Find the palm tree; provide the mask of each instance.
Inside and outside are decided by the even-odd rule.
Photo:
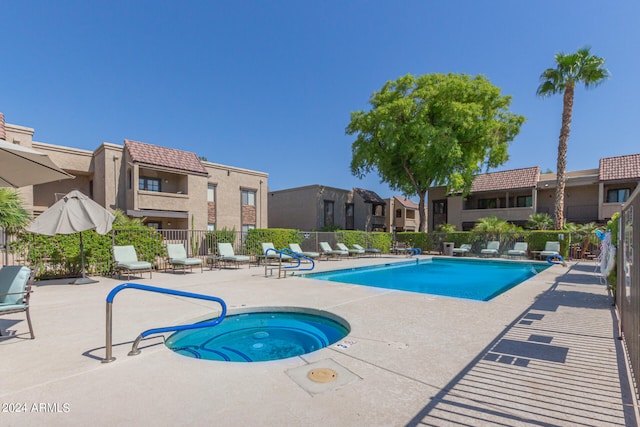
[[[554,225],[553,219],[546,213],[537,213],[530,215],[527,224],[527,228],[534,230],[547,230],[551,229]]]
[[[14,190],[7,188],[0,188],[0,228],[7,230],[9,232],[14,232],[28,225],[31,219],[29,213],[24,209],[22,201],[19,194]]]
[[[574,98],[575,83],[584,83],[585,88],[589,89],[603,83],[609,76],[609,72],[604,67],[605,60],[595,55],[591,55],[589,46],[580,49],[575,53],[569,54],[557,53],[555,56],[556,68],[548,68],[540,76],[540,84],[537,90],[537,95],[544,97],[563,92],[563,104],[562,121],[559,139],[557,159],[557,172],[555,200],[555,227],[558,231],[563,228],[564,220],[564,202],[565,176],[568,142],[570,131]]]

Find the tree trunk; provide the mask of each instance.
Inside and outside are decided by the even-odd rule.
[[[572,117],[572,113],[574,97],[574,82],[568,82],[564,92],[563,101],[562,121],[558,147],[557,160],[557,174],[555,200],[555,227],[557,231],[563,228],[565,219],[564,214],[565,184],[566,179],[565,177],[567,158],[568,142]]]
[[[418,192],[419,198],[419,223],[418,232],[425,232],[426,218],[425,211],[425,207],[426,191],[421,191],[423,192]]]

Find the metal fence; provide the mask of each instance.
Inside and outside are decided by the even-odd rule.
[[[111,247],[115,245],[135,245],[138,258],[153,263],[156,269],[163,270],[170,268],[166,254],[166,243],[183,244],[189,257],[201,258],[206,266],[210,259],[217,256],[217,244],[221,242],[231,243],[236,254],[255,256],[262,253],[260,241],[238,231],[226,230],[211,231],[203,230],[159,230],[143,227],[137,227],[133,229],[115,229],[106,236],[101,236],[102,242],[87,249],[87,235],[85,239],[86,271],[94,275],[111,275],[114,271],[114,265],[111,254]],[[319,242],[328,242],[333,248],[338,242],[349,243],[346,239],[358,239],[357,243],[368,248],[378,248],[384,253],[389,253],[396,242],[403,242],[410,246],[420,247],[425,253],[442,254],[445,241],[451,241],[451,235],[435,232],[422,234],[358,233],[354,236],[349,234],[354,232],[312,232],[298,232],[297,240],[304,251],[320,252]],[[8,236],[3,255],[3,265],[19,264],[38,269],[38,278],[65,277],[72,277],[80,272],[80,256],[64,256],[53,248],[51,254],[43,254],[35,259],[27,254],[12,253],[10,249],[15,236]],[[455,242],[455,246],[465,243],[472,243],[471,254],[479,254],[489,240],[499,240],[502,255],[517,242],[525,239],[525,234],[521,233],[495,235],[474,233],[461,236],[474,241]],[[568,259],[595,259],[599,252],[598,240],[594,238],[590,240],[583,235],[577,234],[570,236],[563,232],[572,243],[567,248]],[[533,251],[537,249],[530,244],[528,250]]]
[[[640,383],[640,250],[634,248],[634,244],[640,242],[640,228],[638,219],[640,215],[640,187],[638,187],[627,202],[623,206],[619,221],[617,264],[617,278],[616,301],[619,317],[621,335],[625,342],[636,386]]]

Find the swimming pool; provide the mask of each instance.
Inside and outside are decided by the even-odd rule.
[[[306,354],[328,346],[345,337],[349,332],[348,322],[330,313],[318,310],[287,307],[262,309],[268,311],[252,311],[227,316],[219,325],[208,328],[187,330],[174,333],[166,340],[165,345],[178,354],[199,359],[233,362],[253,362],[277,360]]]
[[[484,301],[488,301],[549,267],[548,263],[489,260],[469,260],[433,257],[432,259],[368,267],[356,268],[320,273],[313,273],[301,275],[307,278],[399,290]]]

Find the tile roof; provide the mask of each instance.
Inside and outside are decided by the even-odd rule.
[[[536,187],[538,181],[540,176],[540,167],[534,167],[489,173],[475,176],[471,192],[480,192],[504,190],[532,188]]]
[[[379,196],[374,192],[373,191],[354,187],[353,191],[358,194],[363,198],[365,203],[374,203],[379,204],[386,205],[386,202]]]
[[[602,181],[632,179],[636,179],[640,178],[640,154],[632,154],[634,155],[629,155],[605,158],[601,158],[599,164],[599,179]]]
[[[411,209],[415,209],[416,211],[419,207],[419,205],[406,197],[394,196],[395,200],[406,208]]]
[[[124,143],[133,161],[152,165],[161,166],[193,173],[208,175],[207,171],[198,158],[195,153],[169,148],[131,140],[125,140]]]

